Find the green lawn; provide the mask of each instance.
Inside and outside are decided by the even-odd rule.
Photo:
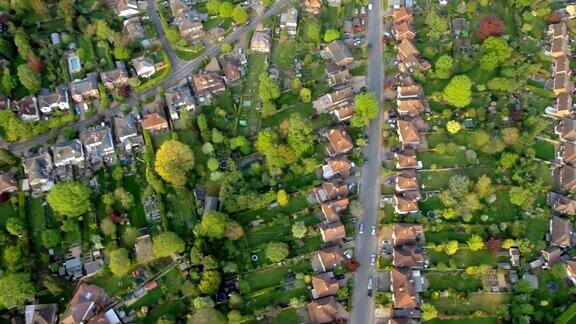
[[[294,40],[289,40],[283,43],[282,43],[277,46],[275,46],[272,52],[272,61],[277,65],[280,70],[289,70],[293,67],[294,63],[294,59],[296,58],[298,46],[297,42]]]
[[[7,203],[0,204],[0,226],[4,227],[4,225],[7,219],[11,217],[19,215],[18,214],[16,208],[9,202],[5,202]]]
[[[510,301],[511,295],[510,293],[504,293],[474,292],[469,295],[469,299],[471,303],[484,312],[490,314],[496,314],[498,310],[498,306],[505,305]]]
[[[429,283],[429,290],[443,290],[448,288],[452,288],[458,291],[466,292],[469,291],[475,291],[482,288],[482,283],[480,279],[475,277],[471,277],[467,275],[463,272],[457,272],[445,271],[441,272],[431,271],[424,274]]]
[[[474,180],[478,178],[483,175],[487,175],[491,176],[492,172],[492,168],[489,166],[482,166],[478,167],[470,167],[458,169],[448,170],[438,170],[440,171],[425,170],[420,172],[420,179],[421,185],[424,190],[439,190],[447,187],[451,177],[457,174],[465,175]]]
[[[141,202],[140,188],[141,186],[138,182],[135,175],[132,175],[123,177],[123,182],[126,190],[130,192],[133,195],[135,203],[133,208],[131,208],[129,212],[130,218],[132,225],[138,228],[147,227],[147,222],[143,206]]]
[[[456,263],[459,268],[464,268],[468,266],[476,266],[485,264],[488,265],[496,265],[498,261],[498,257],[489,251],[488,250],[470,251],[467,247],[461,246],[457,253],[453,257]]]
[[[296,310],[292,308],[289,308],[282,311],[275,317],[270,319],[270,323],[273,324],[297,324],[301,323],[301,319]]]
[[[426,234],[426,243],[440,243],[445,242],[451,240],[455,240],[461,243],[465,243],[468,239],[468,235],[464,232],[457,232],[448,228],[445,228],[441,231],[437,232],[427,231]]]
[[[440,210],[445,207],[443,205],[438,197],[429,197],[424,201],[420,201],[419,204],[420,209],[423,215],[426,215],[427,211]]]
[[[295,288],[291,290],[282,290],[282,288],[276,289],[268,289],[260,294],[250,297],[246,297],[244,306],[246,311],[250,313],[258,309],[265,307],[269,305],[278,305],[282,307],[286,307],[289,303],[291,298],[298,297],[303,297],[307,300],[311,294],[307,286],[302,288]]]
[[[574,323],[576,320],[576,303],[574,303],[556,319],[556,323],[559,324],[563,324]]]
[[[110,51],[110,45],[105,41],[99,41],[96,45],[96,53],[98,57],[102,62],[102,60],[106,63],[104,64],[106,65],[101,67],[105,69],[110,69],[114,67],[114,61]]]
[[[248,225],[251,221],[255,219],[259,216],[259,218],[265,221],[270,221],[276,218],[280,214],[289,215],[297,212],[302,210],[308,206],[306,196],[300,195],[298,196],[291,196],[288,205],[283,207],[270,208],[256,209],[245,211],[234,215],[231,217],[240,223],[240,224],[244,225]]]
[[[207,18],[209,19],[205,21],[203,25],[203,29],[207,31],[211,29],[219,27],[225,29],[225,30],[229,29],[232,23],[231,19],[226,18],[222,18],[218,16],[216,16],[212,18]]]
[[[433,151],[419,152],[417,154],[418,159],[423,162],[424,168],[430,169],[434,165],[438,168],[445,168],[460,167],[467,166],[468,164],[465,151],[459,150],[453,154],[447,154],[441,155],[434,152]]]
[[[524,236],[530,241],[534,242],[542,240],[545,233],[549,232],[549,220],[536,218],[530,219],[529,226],[525,226],[524,231]]]
[[[268,66],[266,56],[262,54],[254,53],[249,56],[249,69],[244,82],[244,92],[238,120],[238,134],[245,136],[250,137],[256,134],[260,127],[261,117],[260,112],[256,109],[259,103],[258,88],[259,81],[258,80],[259,76],[264,72]]]
[[[77,39],[77,44],[79,49],[78,54],[80,58],[82,65],[84,69],[85,67],[86,62],[96,63],[97,61],[93,43],[92,42],[92,41],[88,39],[83,36],[78,36]]]
[[[311,266],[309,261],[306,260],[301,263],[289,266],[272,266],[267,268],[263,270],[258,270],[244,276],[243,280],[247,280],[249,282],[251,290],[253,292],[267,288],[276,286],[280,284],[284,281],[285,275],[290,272],[296,273],[303,272],[311,272]]]
[[[499,323],[499,322],[498,318],[494,317],[472,317],[474,318],[460,319],[435,319],[428,321],[424,323],[431,324],[495,324]]]

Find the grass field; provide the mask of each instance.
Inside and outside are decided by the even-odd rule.
[[[458,169],[433,171],[434,170],[425,170],[420,172],[420,178],[421,184],[423,189],[428,190],[437,190],[442,189],[447,187],[451,177],[457,174],[467,175],[471,180],[475,180],[484,175],[492,175],[492,166],[481,166],[479,167],[471,167]]]

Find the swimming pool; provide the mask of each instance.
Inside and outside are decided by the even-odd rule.
[[[68,60],[70,73],[75,73],[80,71],[81,69],[79,58],[75,55],[71,56],[70,56]]]

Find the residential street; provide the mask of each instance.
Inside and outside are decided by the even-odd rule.
[[[165,33],[162,26],[161,20],[159,14],[157,2],[156,0],[147,0],[148,5],[149,13],[150,20],[154,26],[156,33],[158,38],[162,44],[164,50],[168,56],[173,70],[178,70],[183,62],[179,59],[175,52],[166,38]]]
[[[369,163],[363,167],[359,185],[360,190],[359,198],[364,208],[364,214],[358,222],[363,224],[364,234],[357,233],[355,256],[361,266],[355,275],[354,288],[352,298],[352,310],[350,316],[350,324],[374,323],[374,296],[368,298],[368,284],[369,278],[375,278],[374,266],[369,265],[371,254],[376,252],[376,236],[370,233],[372,225],[378,227],[377,217],[380,193],[379,179],[382,165],[380,161],[382,141],[381,130],[382,109],[379,114],[369,125],[366,131],[371,140],[365,150],[365,155]],[[369,51],[368,66],[368,73],[366,81],[366,87],[368,91],[375,92],[378,98],[380,107],[382,107],[382,94],[384,74],[382,52],[382,2],[377,0],[371,0],[373,10],[369,12],[367,34],[367,42],[373,46]],[[372,286],[376,287],[378,283],[374,282]]]
[[[246,33],[253,29],[264,20],[275,14],[289,2],[288,0],[278,0],[263,14],[252,19],[248,25],[239,27],[221,41],[210,46],[206,47],[205,51],[195,59],[181,64],[177,67],[173,65],[171,73],[169,77],[155,86],[144,91],[120,104],[116,103],[106,110],[103,117],[108,118],[116,114],[122,110],[124,106],[133,106],[137,104],[139,97],[143,98],[156,93],[158,87],[169,88],[176,86],[186,80],[186,78],[191,77],[193,72],[207,57],[211,57],[218,54],[223,44],[231,43],[239,39]],[[15,154],[27,153],[31,148],[44,145],[49,138],[49,132],[32,139],[12,144],[8,143],[0,143],[0,148],[8,148]],[[102,114],[97,114],[67,126],[73,126],[80,130],[98,121]],[[163,33],[158,36],[168,53],[175,53],[170,47],[166,47],[167,42]],[[150,16],[153,21],[157,20],[156,24],[160,22],[156,12]],[[60,129],[54,129],[57,133]],[[155,15],[157,19],[153,19]]]

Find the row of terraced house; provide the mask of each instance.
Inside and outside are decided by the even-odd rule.
[[[421,197],[418,173],[418,169],[422,168],[422,163],[417,159],[416,151],[420,149],[423,143],[423,136],[421,132],[428,127],[421,116],[429,111],[428,103],[420,85],[416,84],[410,74],[415,71],[424,71],[430,68],[430,63],[420,58],[420,54],[412,42],[415,36],[412,26],[413,17],[411,11],[407,7],[403,6],[393,12],[394,23],[392,32],[398,42],[398,68],[400,72],[397,76],[398,83],[397,92],[397,130],[402,149],[395,153],[395,163],[398,170],[395,179],[396,192],[394,199],[396,214],[414,214],[419,213],[418,201]],[[393,224],[392,240],[393,248],[392,258],[393,266],[391,273],[391,287],[393,304],[392,315],[388,323],[416,323],[421,315],[420,307],[421,301],[419,293],[426,289],[426,281],[420,270],[426,268],[429,262],[424,244],[424,231],[421,224]]]

